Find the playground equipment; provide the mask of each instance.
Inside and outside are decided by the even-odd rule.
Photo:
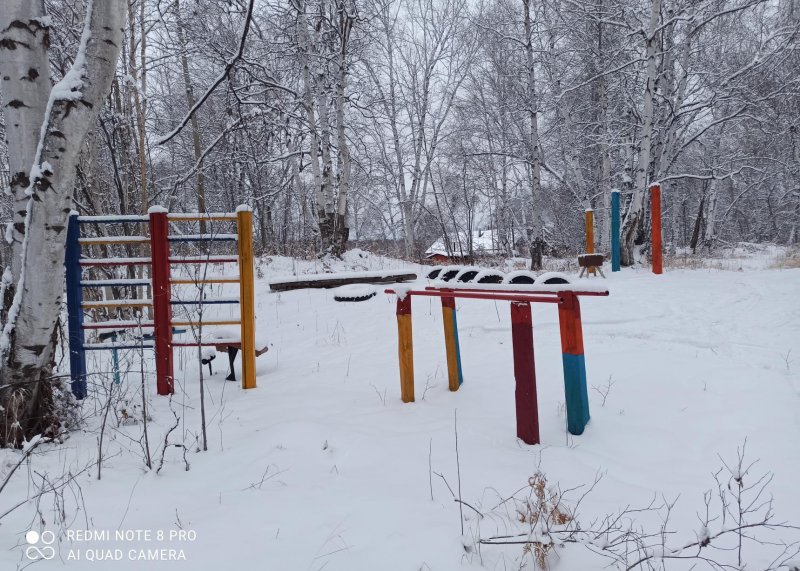
[[[618,189],[613,189],[611,193],[611,235],[612,257],[612,272],[616,272],[620,271],[620,193]]]
[[[604,261],[604,257],[603,254],[587,253],[578,256],[578,263],[581,268],[579,278],[582,278],[585,272],[589,272],[598,271],[603,278],[606,278],[602,270],[602,265]]]
[[[594,236],[594,222],[593,211],[590,207],[585,210],[585,231],[586,237],[585,254],[591,255],[595,253]],[[585,270],[588,275],[596,275],[598,267],[597,265],[587,265],[582,267],[581,278]],[[587,258],[597,263],[598,258],[594,257],[592,258]],[[601,266],[603,260],[601,255],[598,262]]]
[[[72,393],[79,399],[85,398],[87,391],[86,351],[148,348],[155,351],[157,391],[160,396],[174,393],[173,347],[236,345],[242,348],[242,388],[255,388],[255,346],[254,287],[252,239],[252,213],[248,207],[240,206],[235,213],[169,213],[161,207],[152,207],[146,216],[81,216],[74,212],[69,216],[65,262],[71,377]],[[237,304],[241,307],[239,320],[202,320],[178,321],[172,319],[172,307],[176,305],[204,305],[209,304]],[[188,285],[203,286],[207,284],[239,284],[239,296],[234,298],[205,298],[194,300],[172,299],[172,285]],[[240,339],[199,339],[191,341],[173,341],[173,327],[206,326],[240,325]],[[239,276],[215,277],[171,278],[171,266],[178,264],[202,265],[221,263],[238,263]],[[152,288],[152,299],[122,299],[83,302],[83,287],[143,287]],[[82,245],[150,245],[150,255],[146,257],[108,258],[86,258],[81,255]],[[152,312],[150,320],[117,320],[84,324],[83,309],[118,308],[147,308]],[[82,280],[82,269],[90,267],[126,267],[150,266],[150,278],[130,279]],[[173,256],[170,249],[172,243],[189,243],[236,242],[237,254],[227,255]],[[84,330],[153,330],[152,341],[99,343],[85,343]],[[98,225],[119,224],[145,226],[150,235],[81,238],[80,227],[86,224]],[[199,221],[203,232],[207,224],[215,222],[235,224],[237,233],[170,234],[170,225]]]
[[[338,287],[334,293],[334,300],[340,302],[356,302],[365,301],[377,295],[377,292],[373,286],[360,284],[353,284]]]
[[[651,198],[651,226],[652,236],[651,240],[652,256],[652,272],[655,274],[663,274],[662,257],[662,232],[661,209],[661,189],[659,184],[653,184],[650,186]]]
[[[659,184],[655,183],[650,186],[651,202],[651,237],[652,259],[652,273],[657,274],[663,274],[662,214],[661,209],[661,188]],[[612,272],[620,271],[620,252],[621,248],[620,239],[621,230],[620,225],[620,193],[618,189],[613,189],[611,193],[611,228]],[[588,242],[588,225],[587,227],[587,244]]]
[[[550,286],[534,286],[521,290],[519,286],[453,287],[427,287],[423,290],[387,289],[386,293],[397,295],[398,351],[402,402],[414,402],[414,383],[411,299],[415,296],[440,297],[442,305],[449,389],[456,392],[463,382],[458,334],[455,298],[510,301],[514,363],[517,436],[527,444],[540,443],[531,311],[530,303],[553,303],[558,305],[568,428],[570,434],[581,435],[590,417],[589,411],[579,296],[608,296],[608,290],[574,289],[567,285],[559,284]]]

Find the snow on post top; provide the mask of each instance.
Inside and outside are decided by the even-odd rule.
[[[409,292],[413,289],[411,286],[398,284],[393,288],[397,297],[399,301],[404,301]]]
[[[615,193],[618,194],[620,193],[620,189],[616,188],[611,189],[611,191],[612,195],[613,194]]]
[[[242,205],[237,206],[236,210],[237,214],[239,212],[252,212],[252,208],[248,205],[244,204],[240,204]]]
[[[167,213],[168,211],[165,207],[158,205],[154,205],[149,208],[148,209],[148,214],[157,213]]]

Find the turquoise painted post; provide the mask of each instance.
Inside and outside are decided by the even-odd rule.
[[[118,350],[115,346],[112,350],[112,359],[114,379],[114,383],[118,386],[121,382]],[[111,336],[112,342],[116,343],[117,339],[117,335],[114,331]]]
[[[620,194],[618,189],[613,189],[611,195],[611,232],[612,254],[612,272],[620,271]]]

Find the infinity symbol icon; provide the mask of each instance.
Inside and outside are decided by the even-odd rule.
[[[32,530],[26,533],[26,540],[30,545],[26,548],[25,553],[26,557],[30,560],[36,560],[40,559],[49,560],[55,558],[55,549],[51,546],[55,541],[55,534],[51,531],[45,531],[40,534],[34,530]],[[40,548],[36,544],[40,542],[44,545]]]

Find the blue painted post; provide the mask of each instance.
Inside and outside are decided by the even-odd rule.
[[[84,345],[81,276],[78,214],[74,212],[69,215],[65,256],[65,274],[68,320],[71,383],[71,388],[74,395],[79,400],[85,398],[87,394],[86,371],[86,361]]]
[[[611,195],[611,232],[612,254],[612,272],[620,271],[620,194],[618,189],[613,189]]]

